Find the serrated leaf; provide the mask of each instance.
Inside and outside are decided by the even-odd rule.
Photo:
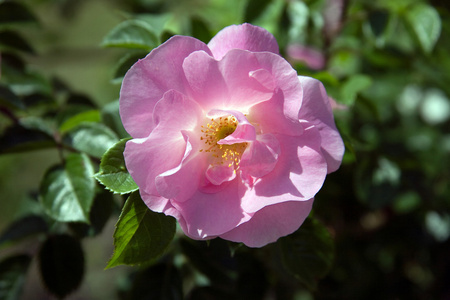
[[[25,279],[26,273],[31,261],[31,257],[27,255],[19,255],[15,256],[9,257],[0,262],[0,299],[11,300],[20,299],[20,296]]]
[[[412,28],[414,33],[418,40],[423,51],[429,54],[433,49],[440,35],[441,31],[441,20],[439,14],[433,6],[422,3],[418,3],[405,11],[406,20]]]
[[[97,158],[101,158],[105,152],[119,140],[116,134],[110,129],[104,125],[100,123],[83,123],[72,130],[65,135],[64,141],[69,144],[76,149]]]
[[[39,263],[41,275],[46,287],[49,291],[60,299],[61,299],[76,289],[80,284],[83,278],[84,272],[84,255],[80,242],[71,236],[64,234],[49,236],[42,246],[39,253]]]
[[[369,76],[358,74],[349,78],[343,85],[341,89],[341,102],[346,105],[353,105],[354,101],[355,101],[358,94],[371,86],[373,80]]]
[[[314,290],[317,284],[317,280],[325,276],[331,268],[334,257],[334,243],[326,227],[317,220],[312,218],[307,218],[299,230],[288,236],[280,239],[280,244],[282,252],[282,260],[287,270],[291,273],[309,289]]]
[[[35,17],[24,5],[17,2],[9,1],[0,2],[0,27],[7,25],[11,25],[15,24],[32,22],[33,23],[37,22]]]
[[[20,98],[16,95],[6,86],[2,84],[0,84],[0,105],[2,105],[8,108],[13,109],[24,109],[25,107],[23,103]]]
[[[71,153],[67,156],[65,166],[60,166],[50,169],[45,175],[41,184],[41,198],[42,204],[47,213],[57,221],[66,222],[84,222],[89,223],[89,215],[94,197],[95,180],[93,177],[93,168],[91,163],[86,154]]]
[[[82,124],[82,123],[89,122],[100,122],[100,114],[99,110],[91,110],[87,111],[84,111],[73,116],[67,119],[63,122],[59,128],[60,132],[63,134]]]
[[[36,234],[47,232],[48,228],[47,224],[43,218],[39,216],[33,215],[29,215],[13,222],[8,228],[6,228],[0,237],[0,246],[6,243],[8,244]]]
[[[122,264],[133,265],[141,265],[153,261],[163,254],[174,237],[176,226],[175,219],[160,213],[156,213],[152,211],[145,205],[138,192],[133,192],[127,200],[117,223],[114,235],[114,242],[115,248],[114,253],[106,268],[111,268]]]
[[[126,142],[131,138],[123,139],[117,143],[106,152],[102,158],[99,172],[94,177],[108,189],[116,193],[122,194],[126,194],[137,190],[138,187],[128,172],[125,165],[123,153],[125,148]]]
[[[16,32],[14,31],[7,30],[5,31],[0,32],[0,50],[16,50],[25,52],[30,53],[34,53],[34,51],[30,44],[22,37]]]
[[[102,46],[107,47],[120,47],[127,48],[142,49],[149,50],[159,45],[159,39],[157,35],[147,23],[143,21],[139,20],[128,20],[121,23],[111,30],[103,40]]]

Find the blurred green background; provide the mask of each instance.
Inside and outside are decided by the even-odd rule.
[[[274,34],[279,43],[281,54],[290,61],[299,74],[315,77],[323,82],[329,94],[336,102],[335,119],[346,144],[346,152],[341,169],[329,176],[316,198],[313,215],[325,224],[335,240],[335,261],[329,274],[320,282],[316,291],[309,291],[294,281],[285,283],[285,293],[270,290],[257,299],[450,299],[450,161],[450,39],[450,6],[447,1],[393,0],[260,0],[172,0],[168,1],[148,0],[119,1],[25,0],[19,1],[35,15],[37,22],[25,22],[19,26],[1,23],[0,30],[15,29],[34,50],[29,52],[9,43],[7,37],[0,35],[0,52],[2,56],[2,84],[12,86],[19,96],[26,97],[37,83],[15,77],[9,66],[11,54],[20,57],[28,68],[49,82],[56,77],[73,92],[86,97],[100,107],[118,100],[121,75],[139,57],[143,57],[152,48],[151,42],[133,47],[113,43],[106,38],[112,29],[126,20],[143,20],[155,28],[156,34],[162,42],[173,34],[191,35],[206,42],[225,26],[247,22],[262,26]],[[0,148],[0,188],[1,194],[0,231],[23,215],[42,212],[39,204],[34,200],[45,172],[59,160],[57,149],[48,148],[22,152],[8,150],[4,143]],[[117,210],[109,219],[101,235],[83,240],[86,257],[86,274],[80,289],[67,299],[113,299],[129,288],[130,282],[126,276],[132,268],[123,267],[102,271],[113,250],[111,238],[118,215]],[[26,280],[24,299],[52,299],[41,285],[35,262]],[[3,113],[0,117],[0,130],[5,133],[11,122]],[[0,247],[0,256],[5,257],[17,248]],[[0,11],[0,16],[7,18],[10,12]],[[205,278],[201,276],[195,279],[201,283]],[[213,296],[199,299],[220,299]],[[267,272],[268,282],[274,281]],[[40,114],[31,110],[26,114]]]

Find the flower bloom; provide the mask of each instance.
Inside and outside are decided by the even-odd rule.
[[[340,165],[344,150],[343,142],[336,128],[327,94],[319,81],[308,77],[298,77],[295,70],[279,55],[277,42],[271,34],[262,28],[246,24],[226,27],[207,44],[191,37],[174,36],[135,64],[124,77],[120,95],[120,113],[125,128],[134,139],[127,142],[124,155],[127,168],[140,189],[141,197],[151,210],[175,217],[186,235],[194,239],[209,239],[217,237],[237,242],[242,242],[251,247],[261,247],[297,230],[310,212],[315,194],[319,191],[327,174],[336,170]]]

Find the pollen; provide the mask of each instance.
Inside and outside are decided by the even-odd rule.
[[[224,116],[226,117],[212,118],[205,126],[201,126],[202,135],[199,139],[204,142],[204,147],[198,151],[210,153],[213,160],[212,165],[226,165],[229,167],[234,167],[235,171],[239,168],[240,158],[247,146],[247,143],[238,143],[230,145],[222,144],[217,144],[218,141],[225,138],[230,135],[236,130],[238,123],[237,119],[233,116]]]

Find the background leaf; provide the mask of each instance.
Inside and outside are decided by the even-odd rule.
[[[50,236],[43,244],[39,253],[39,262],[41,275],[44,282],[49,291],[60,298],[63,298],[78,287],[83,279],[84,271],[84,254],[80,242],[69,235],[65,234]]]
[[[17,109],[24,109],[24,105],[20,98],[13,93],[10,88],[2,84],[0,84],[0,105],[4,105],[8,108]]]
[[[84,154],[72,153],[67,156],[65,165],[56,167],[49,170],[45,175],[41,185],[41,201],[47,213],[56,220],[64,222],[72,221],[89,222],[89,214],[94,197],[95,180],[93,177],[93,168],[89,158]]]
[[[270,0],[249,0],[245,9],[244,17],[244,21],[250,23],[255,21],[262,14],[272,1]]]
[[[9,257],[0,262],[0,299],[9,300],[19,299],[22,291],[22,287],[25,281],[25,277],[32,258],[27,255],[17,255],[15,256]]]
[[[101,158],[105,152],[119,140],[116,134],[110,129],[104,125],[100,123],[87,123],[87,122],[78,126],[66,134],[64,141],[76,149],[84,152],[92,156],[97,158]]]
[[[6,128],[6,130],[0,138],[0,153],[10,153],[15,152],[15,153],[47,148],[54,147],[55,145],[54,139],[46,133],[42,132],[41,130],[31,129],[26,128],[18,124]]]
[[[126,138],[128,139],[123,139],[117,143],[106,152],[102,158],[99,172],[94,177],[108,189],[116,193],[122,194],[126,194],[137,190],[138,187],[126,169],[123,153],[125,148],[126,142],[131,138]]]
[[[409,8],[405,11],[406,20],[412,28],[424,52],[429,53],[432,51],[440,35],[441,31],[441,20],[439,15],[435,8],[429,5],[423,3],[419,3]]]
[[[127,299],[140,300],[150,299],[179,300],[184,299],[182,289],[182,280],[181,275],[177,268],[172,264],[163,262],[139,271],[133,275],[132,286],[130,291],[127,296]]]
[[[0,4],[0,27],[2,26],[15,24],[22,23],[37,22],[37,20],[33,14],[22,4],[17,2],[9,1],[2,1]]]
[[[331,268],[334,256],[334,246],[333,241],[326,227],[317,220],[312,218],[307,218],[298,231],[288,236],[280,239],[283,263],[288,271],[290,272],[309,289],[315,289],[317,285],[317,280],[325,276]]]
[[[114,28],[104,39],[101,46],[108,47],[117,47],[130,48],[150,50],[155,47],[159,44],[159,38],[149,25],[145,22],[140,20],[128,20],[121,23]]]
[[[100,114],[99,110],[87,110],[89,111],[84,111],[69,118],[62,123],[59,129],[62,134],[73,129],[74,128],[82,124],[83,123],[92,122],[97,123],[95,122],[100,122]]]
[[[46,222],[42,217],[35,215],[30,215],[22,218],[16,221],[3,231],[0,237],[0,247],[15,241],[17,241],[32,235],[43,233],[47,232],[48,226]]]
[[[139,265],[151,262],[163,254],[169,245],[173,238],[175,233],[175,219],[164,215],[164,214],[152,212],[145,204],[141,198],[138,192],[133,192],[127,200],[117,223],[114,235],[114,242],[115,248],[114,253],[106,268],[111,268],[122,264],[133,265]]]
[[[24,52],[33,54],[35,52],[34,51],[30,44],[20,35],[16,32],[14,31],[6,30],[0,32],[0,50],[4,51],[7,50],[15,50],[22,51]]]

